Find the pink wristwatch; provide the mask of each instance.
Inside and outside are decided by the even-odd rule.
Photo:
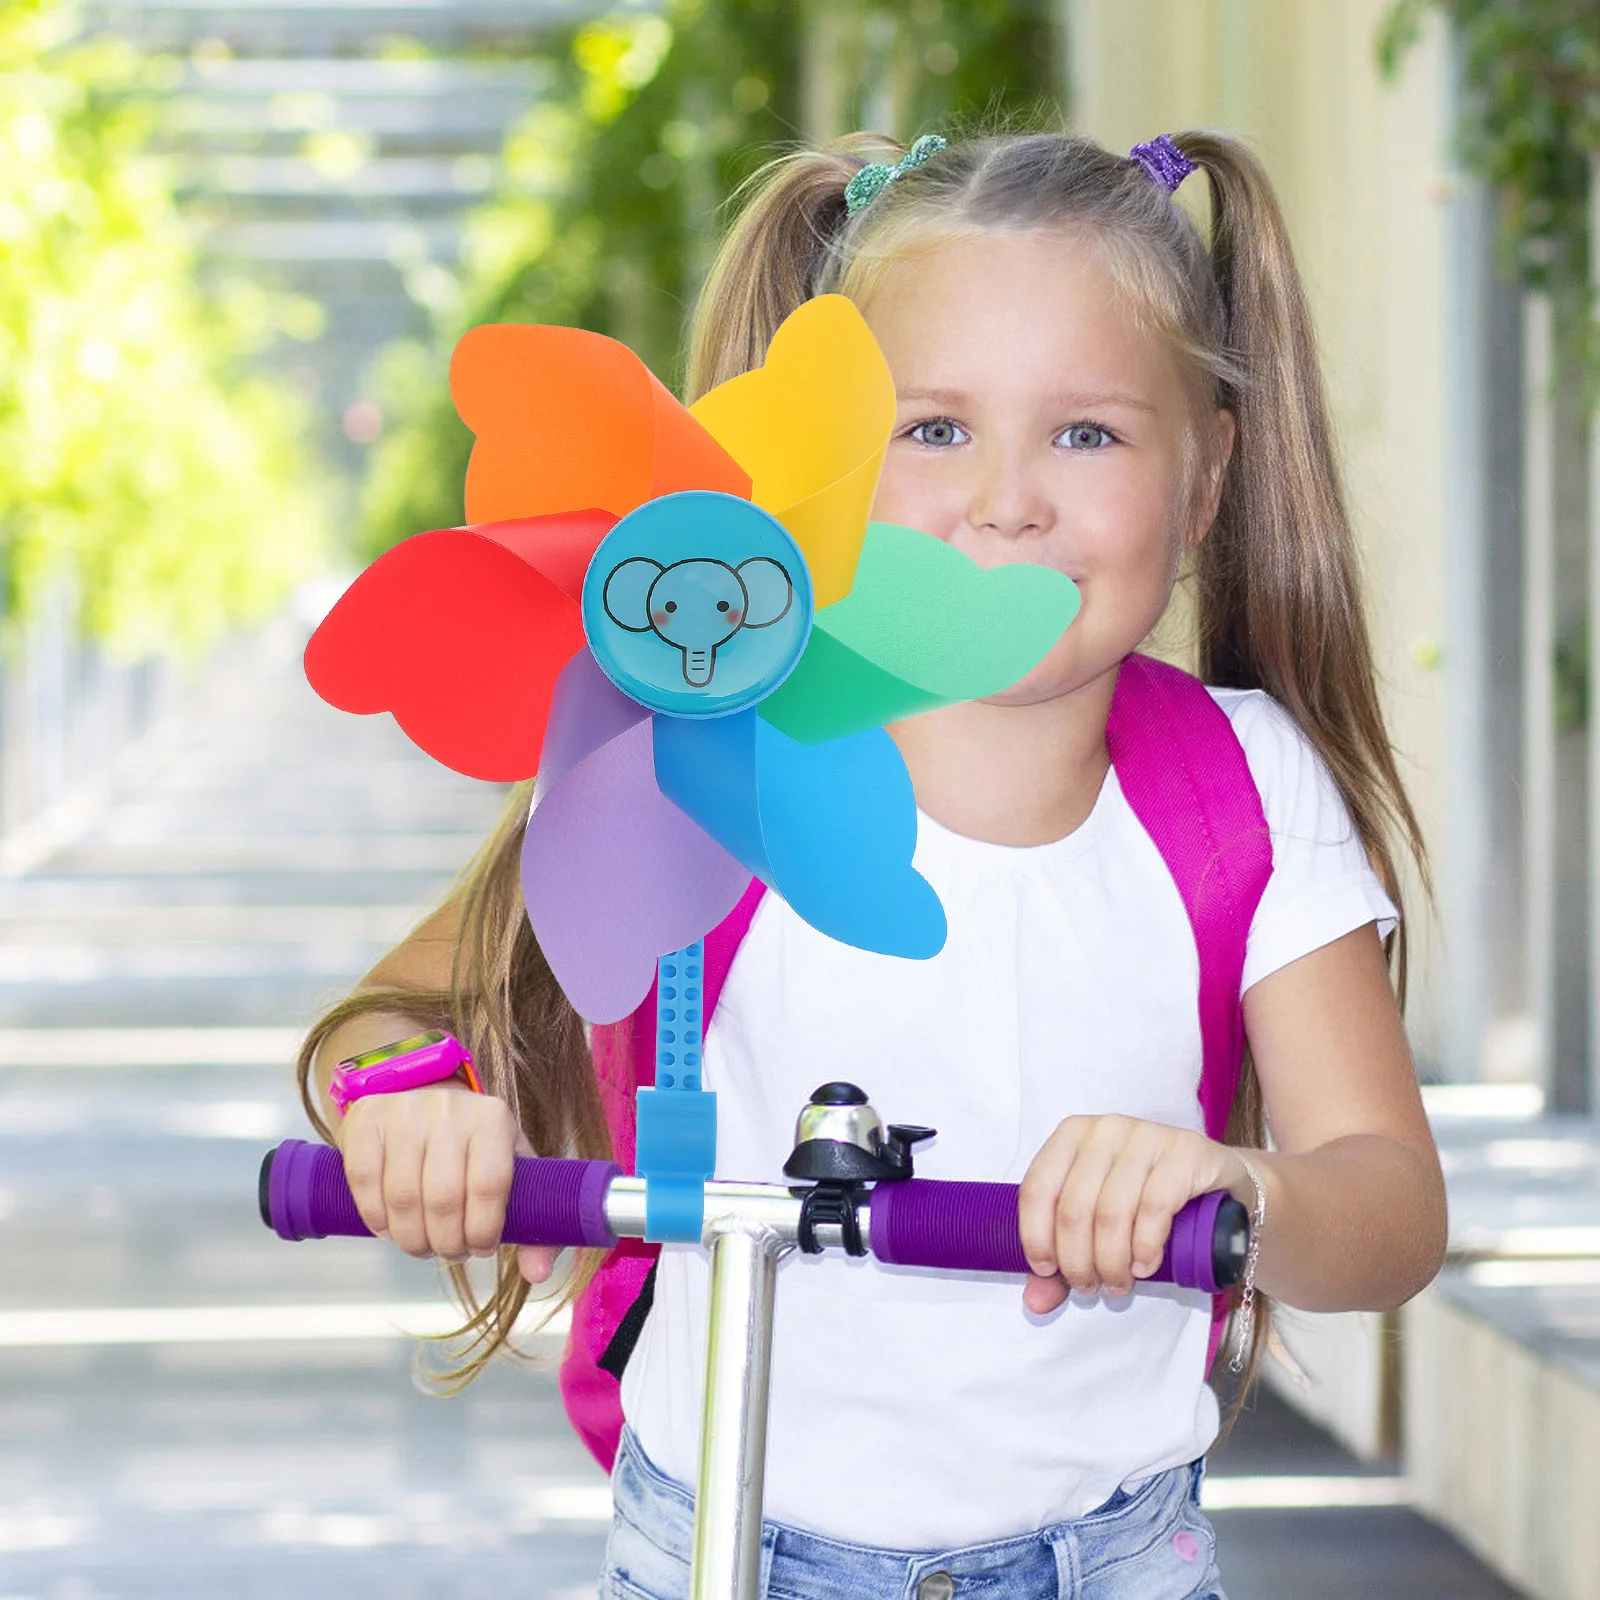
[[[441,1030],[432,1030],[339,1062],[332,1074],[328,1094],[342,1116],[353,1101],[369,1095],[393,1093],[436,1083],[461,1075],[473,1092],[483,1092],[470,1052],[454,1037]]]

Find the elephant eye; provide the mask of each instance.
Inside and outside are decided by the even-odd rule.
[[[729,602],[725,600],[717,602],[717,608],[719,612],[727,612],[729,609]]]
[[[669,599],[665,604],[664,609],[669,613],[674,613],[677,609],[677,602]]]

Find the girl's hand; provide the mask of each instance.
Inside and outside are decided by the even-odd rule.
[[[1174,1214],[1193,1197],[1217,1189],[1253,1193],[1239,1154],[1197,1132],[1119,1115],[1067,1117],[1031,1163],[1019,1192],[1020,1237],[1033,1274],[1024,1289],[1024,1305],[1036,1313],[1052,1311],[1074,1290],[1120,1296],[1158,1268]]]
[[[391,1094],[366,1096],[356,1101],[335,1128],[351,1193],[366,1226],[413,1256],[457,1262],[494,1255],[503,1229],[514,1156],[534,1154],[508,1105],[494,1096],[474,1093],[463,1083],[453,1081]],[[525,1245],[518,1250],[519,1269],[530,1283],[544,1282],[552,1270],[555,1250]]]

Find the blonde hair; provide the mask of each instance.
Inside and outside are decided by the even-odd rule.
[[[686,378],[689,399],[762,363],[775,329],[807,298],[833,290],[863,300],[893,260],[985,232],[1056,234],[1100,253],[1132,317],[1170,343],[1201,411],[1230,409],[1238,430],[1215,524],[1192,558],[1199,676],[1216,685],[1263,688],[1289,710],[1325,760],[1381,881],[1399,904],[1401,852],[1409,852],[1428,888],[1426,857],[1419,827],[1402,785],[1380,707],[1354,540],[1337,466],[1309,311],[1278,206],[1263,168],[1242,142],[1214,132],[1190,131],[1172,140],[1210,183],[1211,237],[1204,241],[1174,198],[1135,164],[1085,139],[1053,132],[992,137],[958,142],[892,183],[854,217],[846,215],[845,186],[867,161],[897,162],[906,147],[879,135],[859,134],[773,161],[741,191],[742,208],[711,269],[692,323]],[[476,1021],[492,1045],[491,1080],[520,1107],[534,1147],[601,1154],[606,1134],[592,1071],[580,1072],[580,1034],[527,929],[515,873],[526,801],[520,796],[468,889],[457,988],[438,1008]],[[466,1377],[500,1346],[526,1291],[505,1257],[495,1298],[475,1315],[478,1346]],[[1247,1058],[1227,1131],[1230,1143],[1262,1145],[1266,1135],[1259,1083]],[[1402,999],[1407,975],[1405,920],[1388,947]],[[1259,1315],[1244,1396],[1259,1364],[1270,1319]]]

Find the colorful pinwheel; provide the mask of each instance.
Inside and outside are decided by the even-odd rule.
[[[649,992],[658,956],[692,945],[733,908],[755,874],[825,934],[870,950],[924,959],[942,947],[946,924],[936,894],[911,866],[917,820],[908,776],[884,723],[1011,686],[1042,658],[1077,612],[1077,588],[1056,571],[1018,563],[985,571],[935,538],[867,520],[896,411],[893,385],[875,341],[850,301],[826,295],[797,309],[774,337],[765,364],[683,408],[624,345],[577,329],[536,326],[481,326],[460,341],[450,370],[454,403],[477,438],[465,485],[469,526],[414,535],[374,562],[341,598],[307,646],[306,674],[321,697],[350,712],[391,711],[416,744],[456,771],[498,781],[538,776],[522,862],[527,911],[554,974],[580,1013],[596,1023],[627,1016]]]

